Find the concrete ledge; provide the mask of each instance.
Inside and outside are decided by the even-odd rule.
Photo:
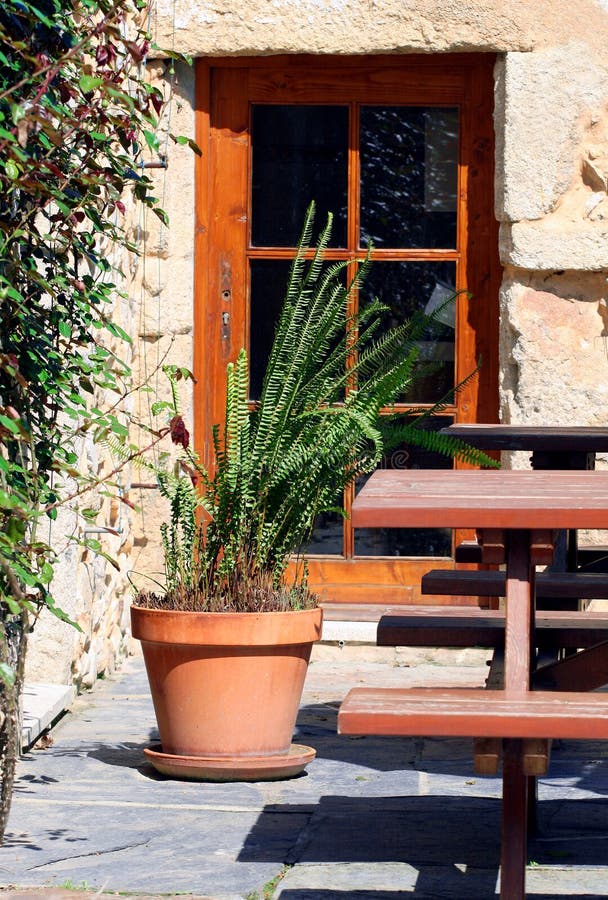
[[[360,643],[376,645],[376,640],[377,622],[353,621],[323,621],[321,642],[358,644]]]
[[[74,686],[38,683],[25,683],[23,694],[22,750],[32,745],[46,728],[71,705],[76,692]]]

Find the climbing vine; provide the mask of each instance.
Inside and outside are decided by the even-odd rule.
[[[150,48],[144,0],[5,0],[0,7],[0,700],[1,841],[9,809],[17,741],[18,705],[28,631],[42,607],[64,616],[51,593],[55,555],[48,541],[48,525],[63,504],[78,502],[80,516],[93,516],[86,503],[92,487],[112,490],[113,470],[103,479],[80,464],[82,443],[126,439],[127,429],[120,406],[130,392],[129,337],[113,314],[122,278],[116,262],[122,253],[137,252],[129,233],[130,204],[141,202],[165,221],[141,162],[143,148],[157,151],[157,123],[164,103],[161,91],[145,82],[143,64]],[[149,444],[159,439],[159,434],[149,433]]]

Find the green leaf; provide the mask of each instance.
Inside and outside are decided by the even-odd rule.
[[[3,603],[5,603],[8,608],[9,612],[13,615],[19,615],[22,611],[22,607],[11,595],[7,595],[3,597]],[[25,602],[22,604],[27,608],[28,604]]]
[[[85,74],[80,77],[79,82],[79,86],[83,93],[89,93],[104,83],[104,79],[100,77],[88,75]]]
[[[157,207],[153,208],[154,214],[159,218],[164,225],[169,226],[169,218],[167,213],[163,210]]]
[[[191,138],[184,135],[178,135],[170,134],[171,139],[177,144],[182,145],[188,145],[198,156],[202,156],[202,152],[200,148],[196,142]]]
[[[11,516],[5,526],[5,533],[8,539],[11,543],[18,544],[23,540],[26,529],[26,523],[14,516]]]
[[[168,409],[173,409],[172,404],[166,401],[155,401],[151,406],[151,415],[156,416]]]
[[[14,124],[16,125],[25,117],[26,113],[22,105],[16,103],[11,105],[10,109],[11,111],[11,117]]]
[[[18,435],[22,432],[19,425],[15,420],[11,419],[4,415],[0,413],[0,424],[7,430],[13,434]]]
[[[128,437],[129,432],[126,426],[116,421],[113,421],[111,427],[112,433],[118,436],[123,437]]]
[[[129,334],[122,328],[114,322],[106,322],[106,328],[109,332],[115,336],[120,338],[128,343],[132,343],[132,340]]]
[[[51,582],[53,578],[54,572],[52,565],[47,561],[45,561],[42,566],[39,573],[39,579],[43,584],[47,584]]]
[[[148,130],[143,130],[143,134],[147,145],[153,152],[158,152],[159,148],[159,144],[158,137],[152,132]]]
[[[28,4],[28,11],[38,18],[47,28],[54,30],[56,26],[54,22],[50,18],[46,16],[37,8],[35,4]]]
[[[45,597],[47,609],[58,619],[74,627],[77,631],[82,632],[82,629],[79,624],[70,618],[68,614],[55,604],[53,598],[48,595]]]
[[[8,160],[5,164],[4,168],[8,178],[14,181],[19,178],[19,169],[16,163],[12,160]]]
[[[174,50],[161,47],[155,43],[152,43],[151,48],[154,50],[160,50],[165,57],[175,60],[183,62],[190,66],[192,65],[192,57],[186,54]]]
[[[7,686],[11,687],[15,684],[16,674],[14,670],[11,666],[4,662],[0,662],[0,680],[4,682]]]

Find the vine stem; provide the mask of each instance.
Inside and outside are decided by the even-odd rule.
[[[63,506],[85,494],[101,485],[110,483],[114,476],[122,472],[127,465],[136,459],[144,456],[158,445],[170,432],[170,428],[166,427],[157,432],[155,439],[142,448],[138,448],[130,453],[116,466],[108,473],[93,479],[70,494],[42,507],[41,512],[46,513],[61,506]]]

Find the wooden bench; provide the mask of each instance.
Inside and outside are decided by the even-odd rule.
[[[340,707],[338,718],[339,734],[358,735],[506,738],[537,738],[608,739],[608,694],[579,692],[532,691],[523,693],[447,687],[443,688],[352,688]]]
[[[380,619],[377,628],[377,645],[382,646],[438,647],[484,647],[491,648],[502,647],[504,643],[505,615],[503,611],[464,607],[420,606],[386,612]],[[589,611],[583,613],[556,611],[547,612],[541,611],[536,613],[536,634],[539,647],[557,649],[591,647],[608,639],[608,613]]]
[[[501,571],[483,571],[435,569],[426,573],[421,580],[421,593],[425,595],[478,596],[490,596],[499,597],[505,595],[505,573]],[[536,575],[536,594],[538,598],[552,597],[557,600],[574,599],[608,599],[608,576],[601,573],[559,572],[543,572]]]

